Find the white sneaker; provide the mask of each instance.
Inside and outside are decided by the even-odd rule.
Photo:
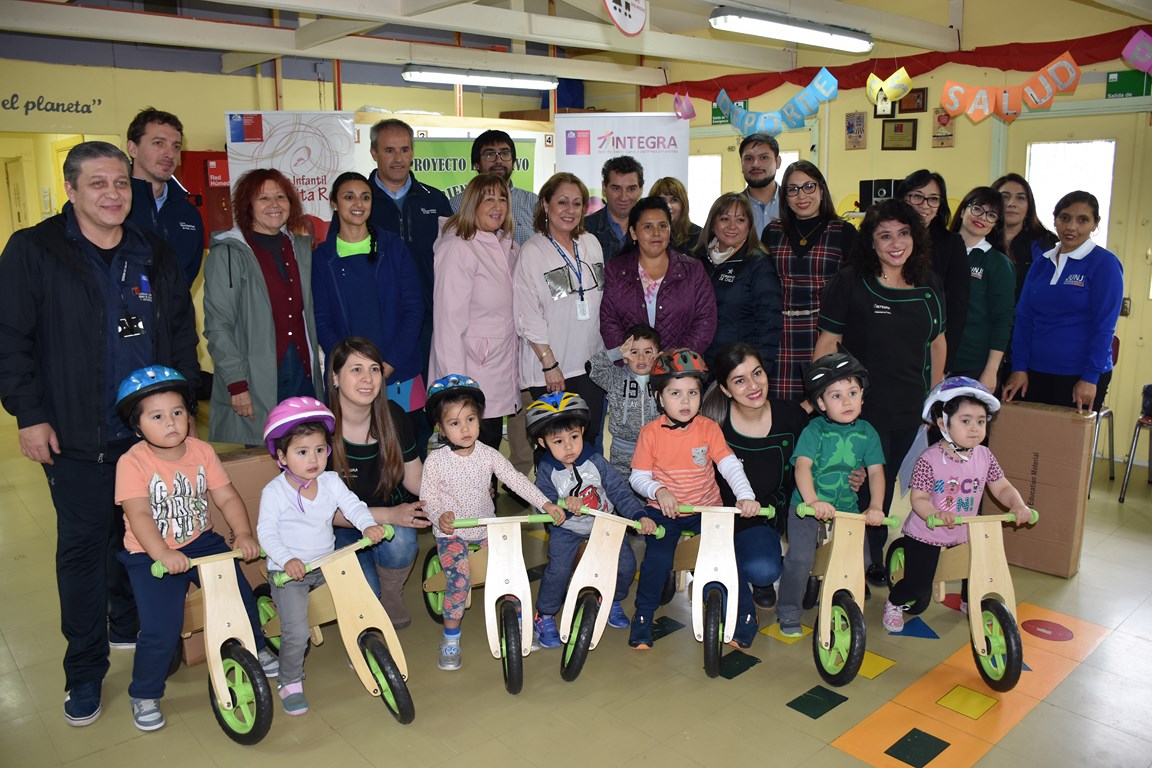
[[[258,653],[258,660],[262,669],[267,678],[277,678],[279,673],[279,659],[267,646]]]
[[[131,698],[131,708],[135,725],[139,730],[147,732],[157,730],[164,727],[165,719],[159,707],[159,699],[149,699]]]
[[[890,632],[897,633],[902,631],[905,623],[903,614],[905,610],[905,606],[896,606],[889,600],[885,600],[883,618],[882,623],[884,628]]]
[[[459,638],[455,640],[443,640],[440,646],[440,653],[438,663],[439,669],[447,671],[455,671],[461,669],[461,652]]]

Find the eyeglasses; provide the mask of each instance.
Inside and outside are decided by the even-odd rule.
[[[512,159],[512,153],[510,149],[503,149],[501,150],[486,150],[481,153],[481,158],[486,161],[490,162],[498,158],[505,161]]]
[[[968,208],[973,217],[982,218],[990,223],[995,224],[1000,217],[999,213],[993,210],[972,203]]]
[[[937,195],[927,197],[919,193],[913,192],[905,196],[906,201],[915,206],[926,204],[931,208],[938,208],[942,202],[942,198]]]
[[[785,189],[785,194],[789,197],[795,197],[802,191],[806,194],[813,194],[818,188],[818,184],[814,182],[810,181],[800,185],[788,185]]]

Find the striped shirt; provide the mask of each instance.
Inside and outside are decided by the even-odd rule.
[[[632,462],[632,469],[651,472],[654,479],[672,492],[679,504],[702,505],[721,505],[721,498],[713,466],[734,453],[725,440],[718,424],[703,416],[697,416],[686,429],[669,429],[665,417],[658,418],[641,428]]]

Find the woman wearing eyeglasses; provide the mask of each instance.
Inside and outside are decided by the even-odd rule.
[[[945,370],[953,370],[955,357],[966,322],[970,289],[970,274],[964,243],[960,236],[948,230],[951,216],[945,181],[940,174],[926,169],[920,169],[907,176],[897,189],[897,196],[901,197],[915,209],[929,235],[933,270],[942,283],[948,320],[945,336],[947,345]]]
[[[803,400],[802,370],[812,359],[812,352],[819,333],[817,326],[820,310],[820,297],[825,285],[841,268],[847,255],[852,251],[857,235],[855,227],[837,215],[826,180],[814,163],[802,160],[791,164],[784,172],[781,187],[786,204],[781,210],[781,220],[773,221],[765,230],[764,247],[776,268],[783,290],[783,327],[774,370],[769,378],[769,395],[776,399]]]
[[[1002,200],[999,192],[990,187],[977,187],[969,192],[960,203],[957,217],[952,221],[951,231],[960,235],[965,242],[970,268],[970,294],[967,318],[949,375],[960,375],[978,379],[991,393],[997,390],[998,374],[1010,342],[1015,310],[1015,271],[1008,257],[990,244],[999,240],[1004,226]]]

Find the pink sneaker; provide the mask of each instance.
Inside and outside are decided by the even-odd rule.
[[[902,631],[905,623],[903,614],[904,607],[895,605],[888,600],[885,600],[883,618],[882,623],[884,628],[890,632],[897,633]]]

